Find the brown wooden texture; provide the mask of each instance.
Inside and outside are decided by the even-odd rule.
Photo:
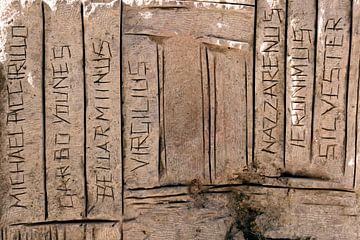
[[[152,239],[157,240],[228,239],[359,240],[358,162],[360,47],[360,1],[270,0],[128,0],[40,1],[26,2],[6,0],[0,20],[5,43],[0,68],[0,240],[120,240]]]
[[[26,9],[22,9],[20,4],[14,3],[11,7],[21,12],[19,17],[15,19],[7,28],[8,32],[5,49],[7,53],[7,60],[1,66],[1,105],[0,110],[1,118],[0,123],[1,145],[1,170],[0,205],[2,210],[1,219],[2,224],[11,223],[19,221],[37,221],[43,219],[45,211],[44,198],[45,200],[43,166],[44,160],[43,151],[44,145],[43,140],[42,91],[42,63],[41,59],[42,43],[42,23],[41,4],[37,3]],[[34,62],[33,59],[40,59]]]
[[[121,115],[120,76],[120,3],[118,2],[110,8],[106,7],[100,7],[94,13],[90,14],[95,3],[89,3],[85,5],[84,20],[85,68],[85,92],[87,101],[86,110],[86,155],[87,161],[86,168],[88,197],[87,210],[87,216],[90,218],[100,218],[119,219],[121,214],[121,194],[122,190],[121,181],[122,172],[121,167],[121,118],[117,117]]]

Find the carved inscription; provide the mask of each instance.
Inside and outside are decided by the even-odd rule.
[[[315,107],[314,111],[315,117],[313,151],[314,162],[322,166],[326,165],[326,169],[332,169],[332,173],[342,174],[346,157],[346,126],[347,90],[348,74],[347,70],[350,38],[349,31],[350,21],[348,13],[350,9],[350,3],[345,4],[341,1],[334,1],[333,6],[337,6],[338,12],[330,11],[328,4],[324,1],[320,1],[319,6],[325,10],[319,15],[318,36],[317,70]]]
[[[157,183],[160,177],[160,184],[185,184],[195,179],[209,183],[228,183],[246,168],[252,154],[252,117],[253,101],[252,96],[253,88],[251,73],[252,65],[250,44],[253,40],[251,33],[241,28],[253,25],[255,8],[251,5],[243,6],[224,4],[207,5],[203,3],[178,1],[177,22],[193,19],[199,22],[192,29],[172,21],[172,12],[164,9],[171,6],[170,2],[160,7],[158,2],[151,3],[148,7],[125,6],[124,11],[125,15],[123,47],[124,53],[123,65],[124,83],[123,91],[124,97],[125,135],[134,121],[130,123],[131,107],[140,105],[140,100],[129,96],[134,95],[133,87],[129,87],[129,77],[133,68],[147,69],[147,75],[155,73],[152,78],[146,77],[148,87],[147,91],[156,104],[144,98],[144,103],[149,102],[149,112],[145,113],[151,117],[150,136],[143,143],[145,156],[129,159],[132,139],[125,140],[125,164],[125,183],[132,186],[133,180],[151,179],[147,186]],[[228,14],[221,16],[220,8],[229,9]],[[138,59],[146,59],[143,64]],[[144,118],[138,120],[145,124]]]
[[[284,163],[284,134],[283,130],[284,122],[284,86],[285,82],[284,67],[285,45],[284,41],[285,37],[285,23],[286,13],[285,4],[286,0],[280,1],[259,1],[257,9],[257,23],[258,27],[256,31],[256,75],[255,79],[256,98],[255,96],[256,110],[255,115],[256,119],[255,144],[255,166],[268,174],[277,174],[278,169],[283,167]]]
[[[158,80],[158,49],[156,43],[152,42],[148,37],[130,35],[124,37],[124,47],[123,70],[123,85],[124,103],[123,107],[124,121],[124,147],[125,159],[124,157],[125,178],[129,187],[153,186],[158,184],[160,171],[159,166],[159,111]],[[133,45],[134,42],[138,43]]]
[[[60,207],[69,208],[74,207],[73,197],[76,195],[74,187],[72,184],[74,177],[70,165],[70,159],[72,159],[71,152],[71,134],[68,127],[64,127],[71,125],[69,100],[70,80],[71,76],[70,75],[68,64],[71,60],[71,46],[67,45],[63,45],[61,46],[52,48],[52,55],[50,59],[52,68],[52,82],[53,80],[52,93],[54,96],[54,103],[55,107],[51,113],[54,118],[52,122],[55,126],[60,125],[55,133],[54,149],[52,153],[53,157],[53,161],[56,165],[56,173],[55,177],[57,194]]]
[[[0,190],[0,205],[1,219],[0,224],[37,220],[44,217],[44,207],[43,198],[44,194],[43,175],[42,129],[41,86],[41,65],[33,60],[41,50],[41,31],[40,27],[41,19],[40,4],[35,4],[26,10],[22,9],[19,4],[14,4],[14,9],[19,12],[20,16],[16,18],[6,27],[7,37],[5,47],[6,59],[1,66],[0,88],[0,160],[0,181],[1,185]],[[33,23],[29,23],[29,18],[33,19]]]
[[[144,167],[149,164],[145,158],[141,159],[133,156],[143,156],[150,155],[151,148],[147,143],[147,139],[150,133],[151,121],[145,120],[149,118],[150,108],[148,92],[149,88],[148,87],[147,71],[149,70],[149,62],[138,62],[132,63],[131,64],[129,60],[128,65],[129,75],[131,76],[130,81],[133,83],[131,88],[132,92],[131,97],[138,99],[139,105],[135,108],[130,110],[136,115],[131,118],[133,119],[130,125],[130,150],[133,157],[132,160],[137,162],[139,164],[130,171],[135,171],[139,168]]]
[[[10,179],[11,186],[9,191],[9,195],[11,203],[10,208],[28,208],[28,195],[27,180],[25,176],[25,163],[28,159],[24,154],[24,149],[26,145],[24,137],[24,127],[26,124],[26,120],[24,116],[25,107],[24,100],[24,91],[23,87],[26,76],[26,63],[27,45],[26,41],[28,36],[28,30],[26,26],[11,26],[11,38],[9,42],[9,61],[6,67],[7,71],[7,98],[7,113],[6,122],[8,130],[7,135],[7,153],[9,168],[8,175]]]
[[[109,42],[100,40],[96,47],[93,41],[93,61],[95,73],[93,75],[93,81],[95,85],[95,110],[97,111],[97,115],[95,118],[95,125],[93,133],[95,143],[97,151],[95,154],[96,160],[96,164],[95,168],[97,169],[95,176],[96,188],[96,201],[104,201],[109,198],[114,201],[115,197],[113,177],[111,171],[111,145],[109,137],[111,129],[109,125],[110,120],[111,105],[109,101],[110,97],[110,89],[106,85],[111,82],[106,80],[111,68],[112,57],[110,44]]]
[[[84,100],[83,61],[81,29],[81,25],[74,25],[66,31],[72,32],[72,36],[71,40],[63,35],[64,30],[59,22],[66,20],[64,19],[81,22],[80,4],[68,5],[64,3],[57,6],[57,10],[54,14],[49,8],[45,8],[45,41],[47,41],[45,52],[45,97],[46,101],[45,105],[46,117],[46,147],[47,185],[47,193],[49,218],[61,219],[80,218],[84,213],[85,202],[84,183]]]
[[[257,233],[258,224],[272,220],[274,209],[282,213],[275,215],[291,226],[291,234],[284,228],[264,227],[264,237],[259,233],[258,238],[299,239],[322,238],[302,220],[334,226],[341,222],[350,227],[357,221],[357,179],[360,81],[359,33],[360,1],[327,0],[232,0],[228,1],[202,0],[151,1],[91,0],[87,1],[58,1],[50,6],[44,1],[29,3],[13,1],[12,6],[17,9],[14,19],[2,24],[6,31],[5,58],[0,67],[0,240],[20,239],[158,239],[237,238],[252,239]],[[243,219],[239,220],[233,213],[239,206],[253,217],[250,234],[243,229]],[[305,229],[311,236],[294,235]],[[357,238],[355,232],[340,237]]]
[[[85,75],[87,107],[86,110],[86,130],[87,134],[86,149],[86,157],[87,161],[86,168],[88,197],[87,216],[91,218],[102,218],[119,219],[121,214],[121,134],[120,106],[121,104],[120,89],[121,85],[120,80],[120,39],[119,34],[120,24],[119,20],[120,4],[114,5],[111,9],[107,8],[99,8],[96,13],[87,16],[86,8],[87,9],[95,6],[90,2],[85,8],[84,24],[85,30],[84,34],[85,54]]]
[[[285,147],[286,155],[286,167],[288,171],[295,171],[300,169],[304,166],[309,167],[311,160],[311,151],[313,131],[312,126],[313,107],[315,72],[315,51],[316,13],[316,1],[310,0],[303,2],[289,0],[288,5],[287,38],[287,44],[286,95],[286,107],[287,111],[286,120],[286,143]],[[306,11],[302,8],[305,4],[309,7]]]

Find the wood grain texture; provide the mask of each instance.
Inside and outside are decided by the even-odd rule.
[[[83,6],[84,30],[85,64],[86,123],[86,144],[85,148],[87,161],[86,168],[88,198],[87,209],[87,216],[90,218],[100,218],[119,219],[121,214],[122,171],[121,146],[121,119],[117,116],[121,116],[121,107],[120,58],[121,54],[120,43],[120,19],[121,7],[119,1],[111,8],[103,7],[97,8],[91,15],[87,15],[97,6],[93,3]]]
[[[44,5],[45,31],[45,83],[46,141],[46,163],[47,191],[49,219],[78,219],[84,216],[86,200],[84,174],[85,152],[84,154],[85,130],[84,113],[85,109],[84,94],[84,76],[82,47],[83,43],[82,34],[82,21],[80,3],[75,3],[69,6],[65,3],[58,3],[55,13],[48,7]],[[64,23],[71,21],[81,23],[69,25]]]
[[[42,62],[33,61],[33,59],[41,59],[42,45],[42,18],[40,1],[23,10],[19,3],[13,3],[12,8],[20,12],[20,16],[14,19],[11,25],[6,28],[8,33],[5,48],[7,59],[1,67],[1,75],[0,84],[1,88],[0,127],[1,143],[0,180],[1,184],[0,191],[1,196],[0,205],[1,218],[0,226],[19,221],[38,221],[43,219],[46,207],[44,203],[45,193],[43,170],[43,139],[42,82]]]
[[[263,175],[278,176],[285,167],[286,161],[284,158],[284,130],[285,108],[284,104],[285,92],[285,48],[286,34],[285,27],[287,15],[286,8],[286,0],[281,1],[259,1],[257,6],[256,35],[256,41],[255,50],[256,52],[255,69],[255,142],[254,163],[257,170]]]
[[[360,77],[359,38],[360,1],[268,0],[163,0],[110,0],[58,1],[54,2],[37,0],[33,3],[14,2],[1,14],[9,18],[5,23],[5,59],[0,66],[0,240],[126,240],[148,239],[161,240],[225,239],[254,240],[283,239],[298,240],[359,239],[358,162],[359,81]]]
[[[328,11],[326,3],[320,1],[318,7],[325,10],[319,12],[318,19],[318,30],[317,51],[318,51],[316,63],[317,67],[317,79],[315,89],[314,128],[313,149],[313,161],[315,165],[321,167],[320,174],[335,179],[339,179],[345,172],[347,167],[346,160],[346,144],[349,139],[346,134],[347,125],[346,123],[348,96],[347,92],[348,84],[348,72],[350,41],[351,14],[351,4],[340,1],[332,3],[339,9],[336,12]]]
[[[306,172],[311,171],[310,168],[312,157],[311,149],[312,149],[313,126],[314,100],[315,65],[311,63],[315,62],[317,29],[316,28],[317,7],[316,1],[298,2],[300,1],[288,1],[287,37],[286,88],[286,134],[285,151],[286,167],[287,171],[295,173]],[[308,5],[307,9],[303,8],[303,4]]]

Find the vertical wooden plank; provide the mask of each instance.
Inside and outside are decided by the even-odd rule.
[[[202,95],[200,56],[200,44],[191,38],[181,37],[177,37],[164,42],[164,88],[162,89],[164,96],[164,110],[165,114],[164,119],[166,139],[166,154],[167,168],[166,166],[167,181],[171,183],[183,183],[188,182],[194,179],[204,180],[204,164],[203,125],[202,114],[203,110]],[[186,45],[186,48],[182,47]]]
[[[287,52],[286,87],[286,107],[287,111],[286,120],[286,142],[285,147],[286,171],[290,172],[294,174],[299,172],[308,170],[311,163],[312,127],[312,119],[315,75],[315,66],[316,20],[317,6],[315,0],[298,1],[296,0],[288,0],[287,43]]]
[[[123,110],[124,128],[123,133],[124,155],[124,176],[127,187],[131,188],[156,186],[159,182],[159,177],[161,169],[159,165],[159,97],[158,93],[159,75],[159,57],[161,57],[157,43],[147,36],[123,35],[123,80],[122,84],[123,90]]]
[[[268,1],[262,0],[257,2],[256,44],[255,49],[256,53],[255,68],[255,142],[254,162],[255,167],[259,173],[266,175],[278,175],[280,170],[284,168],[285,163],[284,156],[284,122],[285,108],[284,104],[285,84],[285,36],[286,0],[270,0]]]
[[[83,52],[82,31],[81,8],[80,3],[68,4],[64,2],[58,2],[56,6],[56,11],[53,11],[45,4],[45,40],[46,44],[45,53],[45,61],[46,67],[45,71],[46,131],[46,153],[47,175],[47,191],[49,219],[78,219],[84,216],[84,211],[86,199],[84,188],[84,105]]]
[[[359,17],[359,1],[351,1],[349,14],[349,49],[346,76],[347,91],[346,104],[346,136],[345,146],[346,155],[343,172],[344,179],[342,180],[343,184],[346,188],[355,188],[356,181],[355,176],[356,178],[357,144],[357,139],[358,135],[357,126],[357,115],[359,87],[359,78],[357,74],[359,66],[359,61],[358,57],[359,53],[359,24],[357,20]]]
[[[1,64],[0,89],[0,140],[1,155],[0,166],[0,178],[1,188],[0,207],[1,217],[0,226],[7,224],[28,221],[28,222],[41,220],[45,217],[44,191],[42,125],[43,118],[42,111],[42,82],[41,56],[42,48],[42,25],[41,6],[40,1],[23,6],[19,2],[14,2],[10,7],[17,13],[10,24],[4,29],[7,33],[5,48],[6,60]]]
[[[330,6],[327,1],[318,1],[318,7],[320,10],[318,16],[318,29],[316,69],[316,94],[314,111],[313,156],[312,162],[318,167],[318,171],[324,176],[334,179],[338,179],[345,174],[346,164],[346,146],[348,139],[346,134],[347,122],[348,84],[348,75],[350,32],[350,12],[351,6],[350,1],[334,0]]]
[[[89,3],[85,5],[84,20],[85,57],[86,61],[85,68],[86,73],[85,78],[87,99],[86,122],[86,130],[87,134],[86,145],[87,167],[86,172],[87,176],[88,204],[87,214],[88,218],[97,218],[118,219],[121,214],[121,171],[121,127],[120,123],[121,117],[120,106],[121,102],[120,91],[120,57],[121,59],[120,50],[120,1],[116,1],[111,4],[106,4],[98,5],[94,3]]]
[[[248,85],[246,71],[247,69],[245,57],[248,49],[244,50],[236,49],[225,49],[208,48],[206,57],[209,70],[209,75],[210,83],[208,87],[210,91],[210,113],[211,121],[210,123],[211,141],[212,157],[212,181],[216,183],[228,183],[235,179],[240,174],[247,169],[247,123],[247,89]],[[248,108],[252,108],[251,104]]]

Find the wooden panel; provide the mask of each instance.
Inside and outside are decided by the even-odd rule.
[[[173,188],[163,188],[129,191],[125,201],[126,208],[136,208],[136,213],[126,217],[124,224],[124,239],[205,239],[297,239],[317,239],[321,240],[334,239],[350,240],[348,239],[358,239],[358,222],[357,196],[355,192],[308,189],[274,188],[265,186],[197,186],[196,185]]]
[[[147,138],[147,143],[152,143],[151,149],[155,155],[148,156],[146,162],[124,160],[126,172],[137,166],[151,168],[152,176],[148,172],[137,175],[131,173],[134,179],[147,179],[147,187],[156,184],[156,179],[160,177],[160,184],[188,183],[194,179],[204,182],[216,181],[218,171],[219,175],[217,182],[227,183],[243,171],[252,155],[252,81],[251,44],[253,40],[250,26],[254,25],[254,7],[226,4],[216,4],[204,5],[185,1],[176,3],[177,7],[170,2],[159,3],[155,2],[140,8],[126,5],[124,9],[124,48],[125,54],[123,75],[127,78],[128,59],[127,52],[134,51],[134,56],[141,59],[143,54],[146,60],[151,62],[147,73],[153,75],[153,68],[157,65],[158,86],[153,85],[153,102],[158,92],[158,107],[150,105],[156,122],[156,112],[159,125],[158,143]],[[125,85],[124,92],[125,102],[124,109],[135,100],[126,97],[130,91]],[[182,21],[197,23],[190,28],[185,24],[176,24]],[[176,11],[178,21],[171,21],[172,11]],[[125,129],[129,128],[126,122],[130,112],[125,110]],[[226,8],[228,13],[219,19],[222,8]],[[234,94],[225,94],[225,90],[232,89]],[[125,140],[125,149],[129,149],[129,143]],[[219,66],[214,65],[214,59],[218,59]],[[131,180],[126,176],[127,186]],[[151,128],[156,132],[157,124]],[[216,78],[221,79],[216,84]],[[215,98],[219,92],[219,99]],[[141,171],[137,168],[133,171]]]
[[[77,240],[81,239],[86,240],[116,240],[121,239],[120,228],[119,224],[115,223],[101,223],[96,224],[92,223],[78,223],[66,224],[59,222],[56,224],[49,224],[45,222],[40,222],[33,225],[25,225],[13,226],[5,228],[0,229],[0,239],[3,240],[23,239],[30,240]]]
[[[46,1],[54,4],[50,7],[38,0],[30,4],[13,2],[11,7],[21,12],[3,11],[6,18],[13,14],[15,19],[4,22],[0,15],[0,25],[6,25],[6,61],[0,64],[0,183],[0,240],[17,239],[45,240],[150,239],[359,239],[358,179],[358,137],[360,73],[359,42],[360,1],[268,0],[168,0],[126,0]]]
[[[249,26],[253,26],[254,7],[235,4],[222,4],[216,3],[208,4],[195,1],[180,1],[176,2],[170,1],[150,1],[149,3],[137,8],[125,5],[124,10],[124,33],[138,33],[160,36],[192,36],[201,38],[208,37],[217,37],[224,40],[235,40],[250,43],[253,38],[253,29]],[[174,13],[176,10],[176,21],[174,21]],[[222,14],[225,9],[226,14]]]
[[[44,192],[44,181],[42,141],[43,136],[42,88],[42,72],[41,58],[42,46],[41,42],[42,36],[42,27],[41,4],[37,2],[28,7],[22,8],[19,3],[12,4],[13,9],[20,12],[14,18],[10,25],[4,29],[8,33],[5,46],[6,60],[1,66],[0,89],[0,147],[1,151],[0,172],[0,203],[1,221],[0,225],[22,221],[31,221],[43,219],[45,215]],[[34,61],[37,57],[40,61]]]
[[[202,91],[199,55],[200,48],[198,43],[189,38],[176,37],[169,40],[164,43],[164,88],[162,89],[164,96],[164,115],[166,154],[166,166],[167,182],[175,183],[191,181],[193,179],[204,179],[204,147],[203,124],[202,115],[203,117]],[[182,47],[186,44],[186,50]]]
[[[158,184],[160,171],[159,164],[159,117],[158,82],[158,61],[157,44],[149,38],[145,36],[138,36],[130,35],[128,36],[123,36],[123,96],[124,101],[123,108],[124,130],[123,140],[124,146],[124,176],[126,184],[129,188],[140,187],[150,187]]]
[[[119,219],[121,212],[121,171],[121,140],[120,107],[121,103],[120,90],[121,86],[120,81],[120,2],[116,2],[111,8],[104,6],[96,7],[96,5],[91,3],[85,5],[84,20],[85,42],[86,76],[85,76],[87,100],[86,122],[87,140],[86,138],[87,179],[88,201],[87,216],[91,218],[100,218]]]
[[[45,74],[46,148],[47,183],[48,210],[50,219],[75,219],[84,216],[85,199],[84,180],[84,104],[83,50],[81,16],[81,8],[79,3],[71,5],[64,3],[57,3],[57,10],[53,11],[45,5],[45,40],[46,44],[45,55]],[[73,22],[78,24],[66,24],[69,22]]]
[[[212,182],[219,183],[226,183],[233,182],[242,172],[247,170],[252,160],[250,154],[252,141],[248,137],[248,132],[253,130],[248,125],[248,117],[252,120],[251,110],[253,107],[252,102],[248,103],[248,93],[252,91],[252,85],[248,75],[249,67],[251,67],[248,53],[250,49],[239,50],[211,49],[206,49],[207,66],[209,69],[209,86],[207,86],[210,98],[210,109],[209,113],[210,121],[210,146],[211,172]],[[249,143],[250,149],[247,148]]]
[[[286,101],[286,143],[285,147],[286,171],[295,174],[305,174],[310,170],[312,142],[312,135],[313,131],[312,126],[313,121],[312,117],[314,102],[315,63],[316,23],[316,14],[317,10],[316,1],[312,0],[303,1],[289,0],[288,3],[287,29],[287,48]],[[309,7],[306,9],[302,8],[305,5]]]
[[[26,227],[21,226],[17,227],[12,227],[5,229],[4,240],[17,239],[40,240],[54,239],[55,240],[68,240],[85,239],[84,227],[80,225],[74,225],[70,226],[62,225],[55,226],[51,225],[42,225],[44,226]]]
[[[346,132],[347,127],[346,123],[348,96],[347,92],[348,86],[348,75],[350,32],[350,2],[340,1],[333,1],[331,6],[325,1],[320,1],[318,6],[321,10],[318,16],[318,29],[316,69],[316,95],[314,113],[314,127],[313,152],[313,162],[317,167],[322,176],[326,176],[333,179],[338,179],[345,174],[346,164],[346,143],[347,139]]]
[[[284,105],[285,83],[285,36],[286,0],[278,1],[259,1],[257,5],[256,41],[255,52],[256,50],[255,73],[255,146],[254,161],[255,167],[259,173],[270,176],[279,175],[285,164],[284,153],[284,121],[285,109]]]

